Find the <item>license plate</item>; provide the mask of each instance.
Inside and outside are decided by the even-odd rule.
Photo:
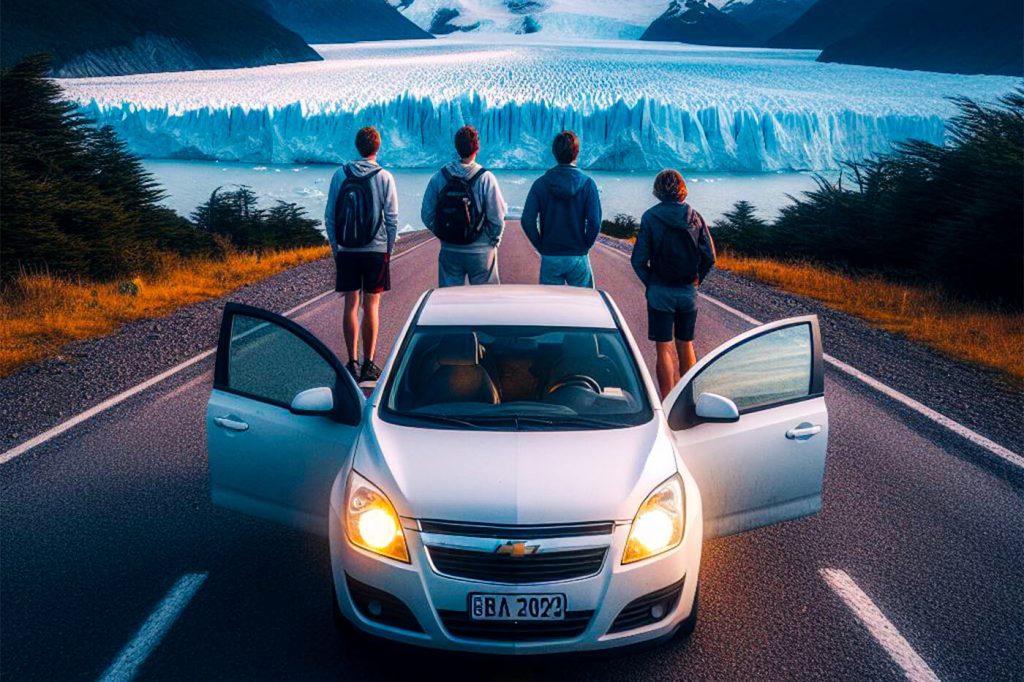
[[[472,594],[470,600],[470,614],[472,620],[489,621],[556,621],[565,619],[567,600],[565,594],[522,594],[518,595],[496,594]]]

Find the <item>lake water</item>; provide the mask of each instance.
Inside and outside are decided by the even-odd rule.
[[[217,188],[246,184],[256,192],[265,207],[277,200],[296,203],[305,208],[311,217],[322,220],[326,204],[326,195],[335,166],[323,165],[263,165],[220,162],[162,160],[150,159],[143,162],[168,193],[165,204],[186,217]],[[739,200],[751,201],[765,218],[771,218],[790,201],[787,195],[797,195],[814,187],[813,174],[788,172],[760,174],[699,173],[685,174],[689,190],[689,202],[711,222]],[[609,218],[621,212],[638,217],[655,202],[651,192],[655,172],[620,173],[612,172],[592,172],[600,191],[604,215]],[[434,171],[422,169],[391,169],[395,176],[399,197],[401,230],[422,229],[419,211],[425,187]],[[541,173],[537,171],[496,170],[495,174],[508,203],[510,216],[519,217],[531,184]]]

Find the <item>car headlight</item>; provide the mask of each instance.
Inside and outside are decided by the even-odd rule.
[[[623,565],[651,557],[669,550],[679,545],[682,541],[685,522],[685,509],[682,480],[677,474],[660,485],[649,495],[640,507],[632,523],[622,560]]]
[[[345,524],[348,538],[352,544],[372,552],[406,563],[410,562],[401,522],[392,504],[379,489],[353,470],[349,475],[345,505]]]

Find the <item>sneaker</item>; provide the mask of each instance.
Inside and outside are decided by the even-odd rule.
[[[381,375],[381,370],[373,361],[367,360],[362,366],[359,382],[374,382],[378,380]]]
[[[345,365],[346,369],[357,383],[360,381],[360,366],[357,360],[351,360]]]

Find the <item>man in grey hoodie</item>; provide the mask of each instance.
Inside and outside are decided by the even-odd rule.
[[[497,249],[502,237],[507,206],[494,175],[475,162],[480,146],[478,132],[468,124],[457,131],[454,142],[460,161],[449,163],[431,178],[424,194],[421,211],[422,222],[441,240],[438,273],[439,287],[464,285],[468,278],[470,284],[499,284]],[[473,223],[466,240],[454,240],[440,228],[445,216],[439,217],[439,211],[451,210],[452,200],[458,203],[461,191],[465,193],[465,221]],[[479,229],[478,237],[474,229]]]
[[[382,372],[374,361],[379,325],[379,306],[381,293],[390,289],[390,257],[397,237],[398,223],[398,200],[393,176],[378,165],[377,156],[381,142],[380,133],[374,127],[364,127],[358,131],[354,143],[361,157],[345,165],[334,174],[330,186],[325,216],[325,228],[336,262],[336,291],[345,293],[343,332],[349,359],[346,367],[357,382],[376,381]],[[361,330],[363,361],[357,361]],[[363,312],[361,329],[359,319],[360,303]]]

